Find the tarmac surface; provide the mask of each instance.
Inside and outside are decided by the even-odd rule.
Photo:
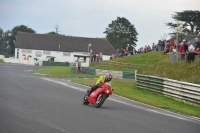
[[[149,106],[114,95],[110,96],[100,108],[96,108],[92,105],[83,105],[82,102],[83,97],[88,87],[70,82],[71,79],[54,79],[41,75],[30,74],[28,70],[43,69],[43,67],[35,66],[14,65],[6,64],[0,64],[0,133],[90,133],[164,133],[200,133],[200,119],[193,117],[185,116],[162,110]]]

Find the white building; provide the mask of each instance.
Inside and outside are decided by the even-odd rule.
[[[90,56],[89,51],[95,54],[97,54],[101,52],[103,55],[103,60],[109,60],[112,53],[116,53],[116,51],[112,46],[106,39],[96,38],[75,37],[69,36],[54,35],[46,34],[38,34],[30,33],[18,32],[17,35],[15,47],[15,59],[22,60],[26,60],[27,62],[27,56],[28,58],[28,62],[31,62],[31,64],[35,64],[37,59],[41,66],[42,61],[47,61],[50,59],[54,59],[54,62],[69,62],[69,63],[77,61],[77,57],[74,56],[80,55],[84,57],[86,61],[81,63],[82,66],[89,66],[90,59],[89,54]]]

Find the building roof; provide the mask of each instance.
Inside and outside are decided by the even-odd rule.
[[[94,38],[76,37],[59,35],[41,34],[29,33],[21,32],[17,32],[17,37],[15,46],[16,48],[27,49],[42,50],[53,51],[72,52],[88,52],[88,44],[92,43],[90,44],[92,45],[91,48],[93,53],[98,53],[102,52],[102,54],[107,55],[111,55],[112,53],[116,53],[116,51],[112,46],[106,39],[98,38]]]

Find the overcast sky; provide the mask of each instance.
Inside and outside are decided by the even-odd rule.
[[[103,33],[110,22],[118,17],[124,17],[128,19],[135,27],[139,34],[138,37],[137,48],[146,45],[152,45],[153,42],[157,42],[161,37],[164,33],[168,33],[170,32],[169,28],[164,23],[173,21],[171,17],[174,12],[179,12],[185,10],[200,10],[200,0],[0,0],[0,26],[4,31],[11,30],[14,26],[21,25],[26,25],[34,30],[38,33],[46,33],[51,31],[55,31],[55,27],[58,23],[60,33],[67,35],[87,37],[103,37],[107,36]]]

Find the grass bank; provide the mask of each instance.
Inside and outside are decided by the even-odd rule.
[[[71,73],[71,67],[53,66],[46,69],[40,70],[34,70],[30,72],[33,73],[47,74],[48,77],[55,78],[95,78],[98,76],[87,74],[82,73],[74,74],[76,73]]]
[[[95,68],[111,70],[116,70],[123,71],[121,70],[128,71],[133,71],[133,69],[139,70],[138,71],[138,73],[141,74],[150,75],[178,80],[188,82],[199,84],[200,84],[200,63],[196,62],[190,64],[186,62],[171,63],[170,60],[169,55],[163,55],[163,52],[151,52],[147,53],[139,54],[131,56],[127,56],[123,58],[119,58],[111,60],[114,61],[124,63],[139,64],[139,66],[134,66],[133,68],[129,69],[120,68],[116,68],[114,62],[113,65],[107,66],[106,66],[102,63],[94,63],[89,67]]]
[[[171,98],[145,90],[136,88],[135,82],[125,81],[112,81],[112,86],[114,89],[115,90],[114,93],[115,94],[131,99],[137,101],[147,104],[164,109],[178,113],[182,114],[187,115],[195,116],[200,118],[200,107],[185,103],[181,101],[175,100]],[[85,85],[92,85],[90,84],[96,81],[94,80],[74,80],[73,82],[79,83]]]

